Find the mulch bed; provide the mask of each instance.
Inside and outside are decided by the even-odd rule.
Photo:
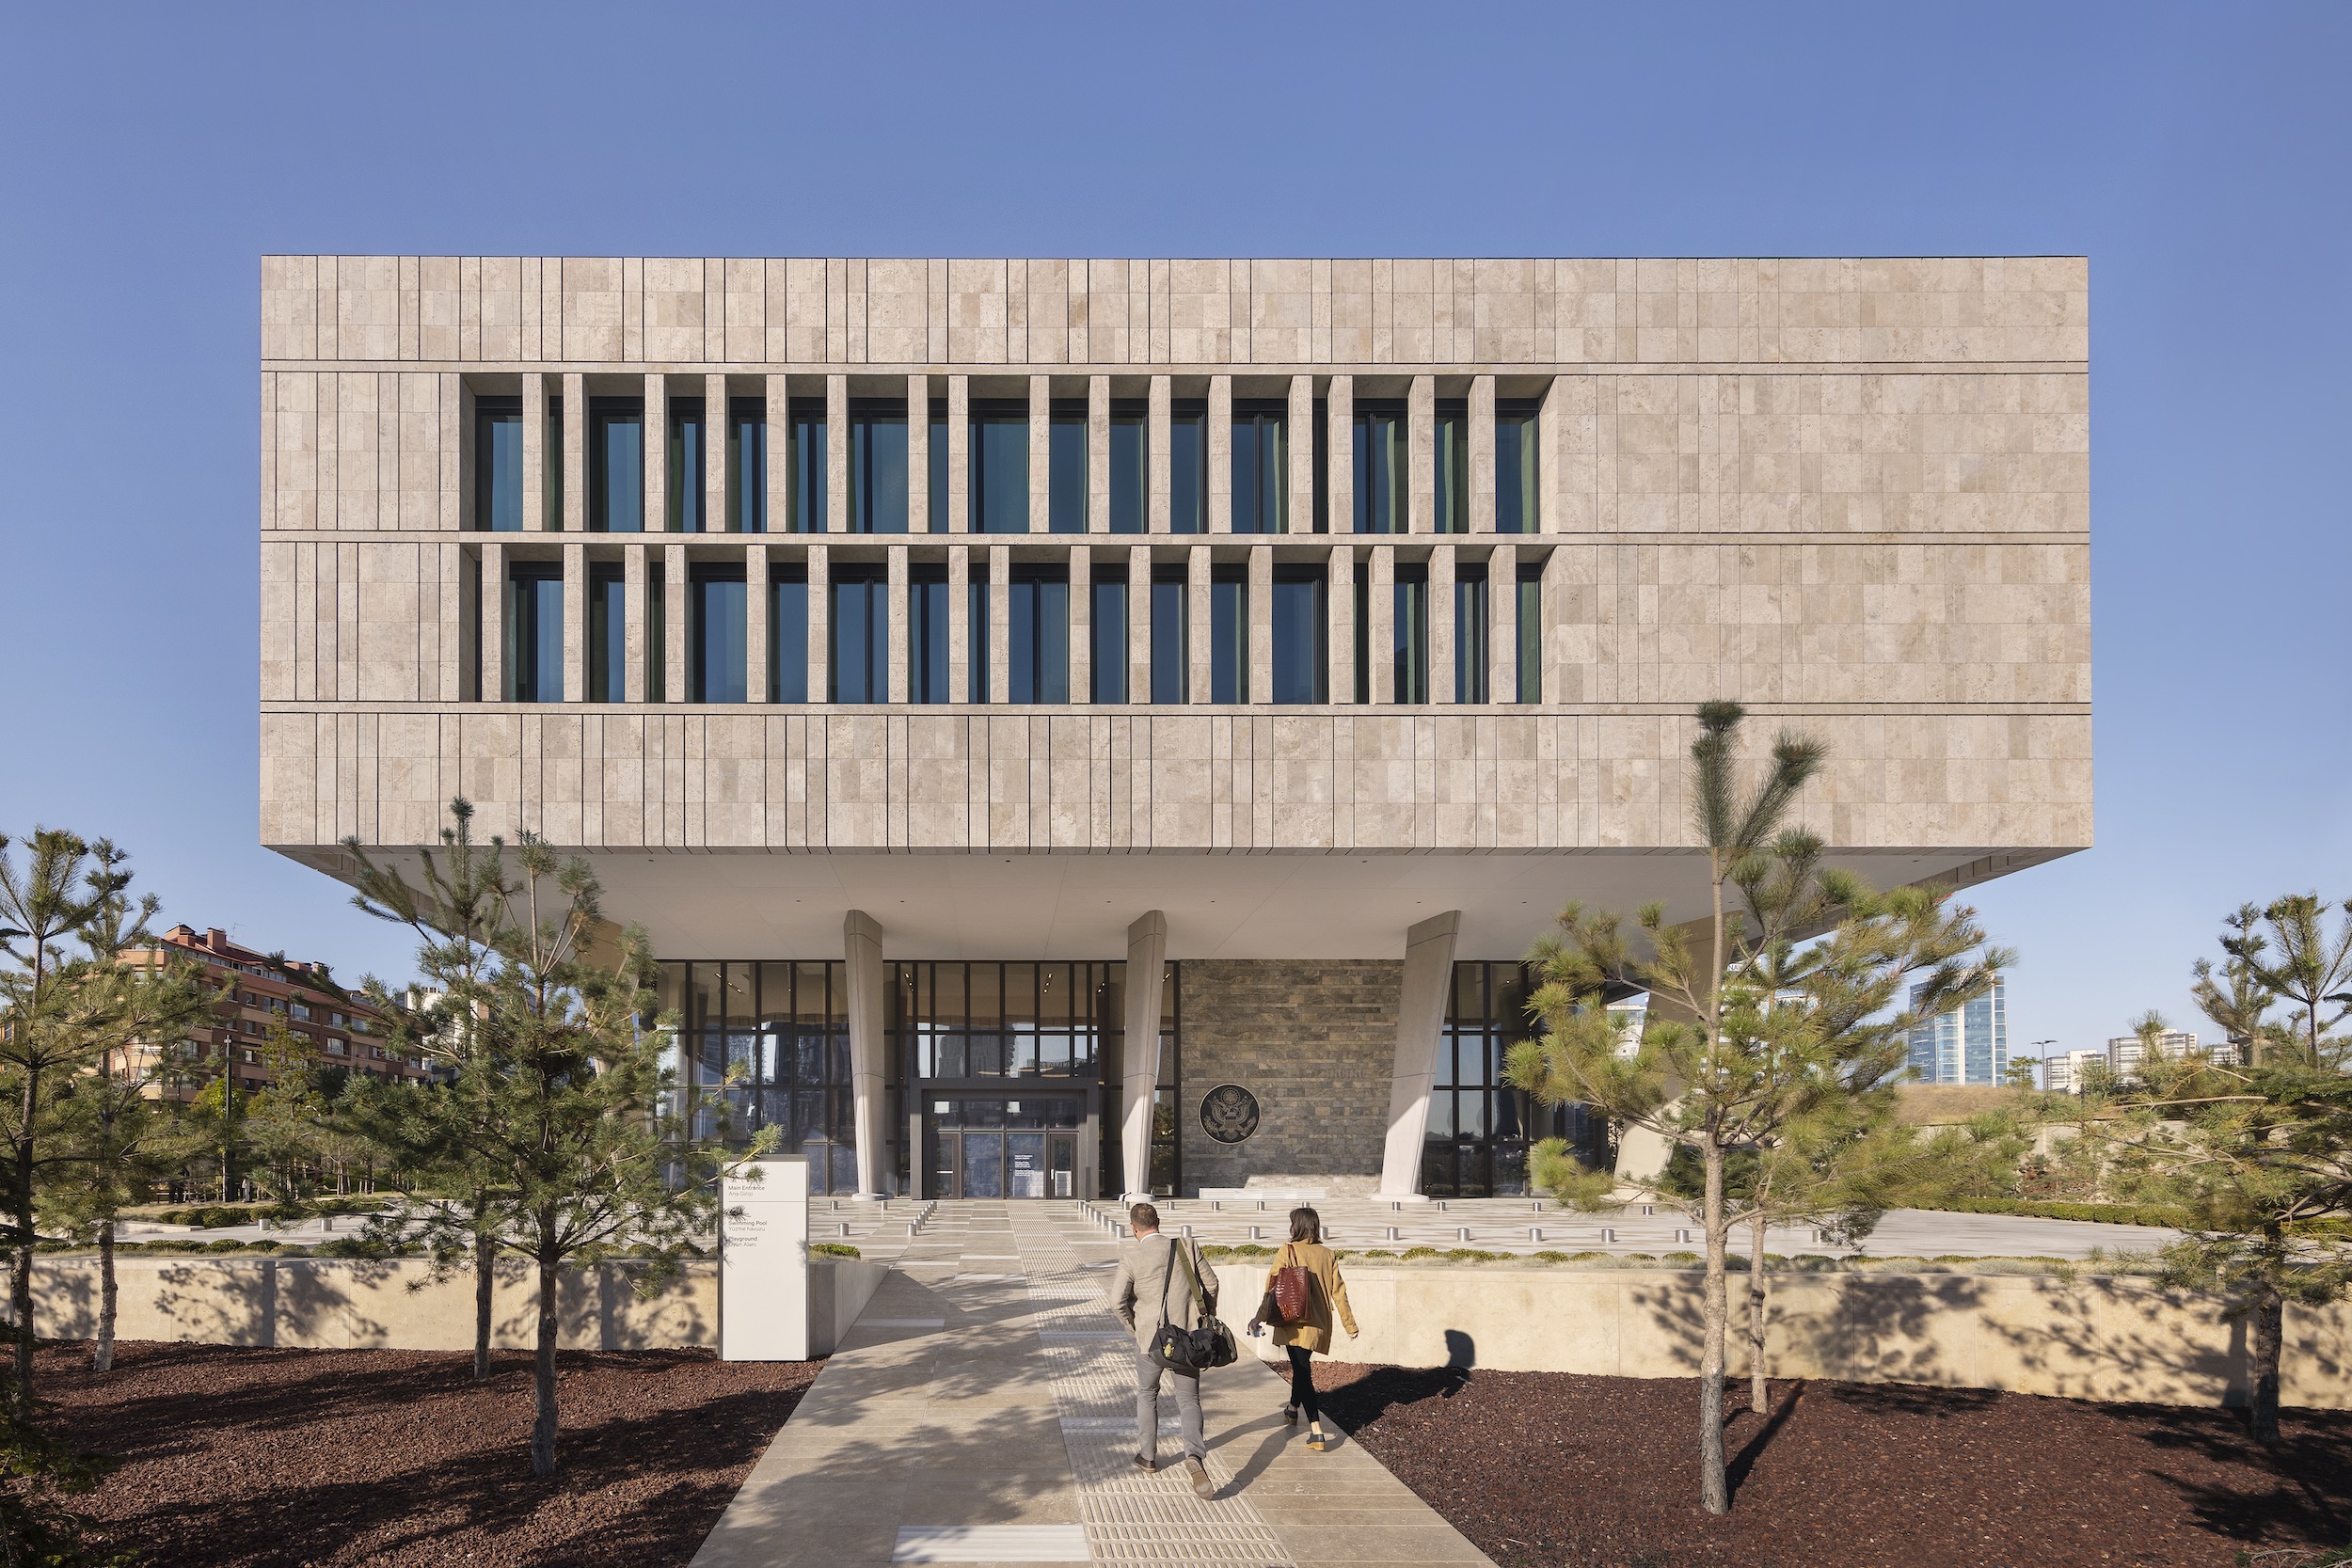
[[[1696,1506],[1696,1382],[1483,1371],[1468,1373],[1332,1364],[1315,1369],[1327,1413],[1503,1568],[1623,1568],[1712,1563],[1756,1568],[1973,1568],[1984,1564],[2229,1565],[2244,1551],[2302,1547],[2255,1560],[2284,1565],[2352,1538],[2352,1412],[2287,1411],[2282,1446],[2268,1453],[2248,1437],[2242,1413],[1892,1385],[1773,1383],[1769,1418],[1749,1412],[1744,1380],[1728,1396],[1733,1512],[1713,1519]]]
[[[485,1568],[659,1568],[686,1564],[818,1370],[819,1363],[721,1363],[706,1353],[565,1354],[559,1357],[559,1474],[543,1481],[530,1475],[531,1364],[528,1354],[499,1354],[486,1385],[472,1382],[470,1354],[392,1351],[256,1350],[162,1343],[120,1343],[109,1376],[91,1375],[87,1345],[44,1346],[38,1355],[39,1394],[57,1407],[48,1429],[78,1448],[116,1455],[124,1463],[95,1493],[71,1502],[158,1568],[467,1564]]]

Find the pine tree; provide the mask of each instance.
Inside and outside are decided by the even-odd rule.
[[[535,1415],[530,1449],[533,1474],[553,1473],[558,1425],[554,1368],[560,1273],[568,1263],[624,1254],[645,1260],[639,1286],[659,1284],[699,1248],[716,1215],[720,1145],[697,1139],[667,1106],[675,1087],[665,1062],[670,1036],[640,1022],[652,1012],[652,966],[641,931],[623,932],[609,960],[589,956],[601,922],[597,885],[583,861],[564,861],[532,833],[519,834],[510,876],[504,841],[473,844],[469,803],[455,800],[439,853],[422,851],[416,883],[372,861],[355,839],[345,845],[361,863],[358,907],[412,928],[421,939],[420,971],[441,999],[420,1012],[399,1007],[380,981],[368,982],[370,1000],[394,1019],[395,1043],[451,1069],[447,1087],[416,1093],[421,1125],[400,1134],[399,1149],[429,1148],[443,1178],[455,1172],[463,1196],[452,1207],[429,1205],[387,1223],[437,1250],[485,1243],[527,1260],[536,1273]]]
[[[1512,1049],[1507,1080],[1548,1104],[1581,1101],[1621,1123],[1656,1132],[1698,1164],[1694,1211],[1705,1236],[1699,1426],[1700,1501],[1710,1513],[1728,1512],[1723,1407],[1726,1370],[1728,1234],[1741,1213],[1730,1182],[1735,1154],[1756,1159],[1757,1180],[1790,1182],[1837,1128],[1867,1129],[1905,1063],[1909,1028],[1979,991],[2009,956],[1986,947],[1971,912],[1921,887],[1875,893],[1852,877],[1822,866],[1820,841],[1780,824],[1825,756],[1819,743],[1784,734],[1759,785],[1744,794],[1738,787],[1740,705],[1715,702],[1700,708],[1690,779],[1696,827],[1707,850],[1712,909],[1694,941],[1687,928],[1666,926],[1662,905],[1645,906],[1636,919],[1648,957],[1639,956],[1619,917],[1570,905],[1559,918],[1560,932],[1530,955],[1544,982],[1533,1003],[1548,1033]],[[1627,1056],[1606,1000],[1637,990],[1652,996],[1637,1052]],[[1915,978],[1919,995],[1907,1006],[1898,1005]],[[1799,955],[1812,930],[1826,932]]]
[[[2284,1037],[2273,1041],[2274,1050],[2295,1053],[2306,1068],[2342,1069],[2352,1049],[2335,1031],[2352,1015],[2352,899],[2334,907],[2346,916],[2331,937],[2325,927],[2330,907],[2312,893],[2278,898],[2261,911],[2261,929],[2233,922],[2234,935],[2223,937],[2221,945],[2230,962],[2242,967],[2249,980],[2299,1009],[2289,1019]]]

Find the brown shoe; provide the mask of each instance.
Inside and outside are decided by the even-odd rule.
[[[1204,1499],[1214,1499],[1217,1489],[1200,1459],[1188,1456],[1184,1462],[1192,1488],[1197,1496]]]
[[[1133,1460],[1134,1465],[1139,1470],[1146,1473],[1155,1473],[1158,1467],[1155,1460],[1138,1454]]]

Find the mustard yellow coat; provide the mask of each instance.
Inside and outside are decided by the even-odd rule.
[[[1318,1243],[1288,1243],[1277,1256],[1266,1275],[1264,1292],[1271,1292],[1279,1269],[1294,1264],[1306,1266],[1311,1278],[1306,1320],[1299,1323],[1275,1324],[1268,1319],[1277,1347],[1300,1346],[1311,1352],[1328,1353],[1333,1343],[1334,1312],[1351,1337],[1357,1333],[1357,1324],[1333,1252]]]

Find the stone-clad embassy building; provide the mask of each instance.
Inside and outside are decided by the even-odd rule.
[[[696,1082],[746,1063],[743,1108],[818,1157],[819,1190],[1013,1196],[1266,1185],[1447,1195],[1513,1190],[1530,1136],[1595,1131],[1496,1086],[1498,1053],[1523,1026],[1517,958],[1564,900],[1701,908],[1680,769],[1694,704],[1729,696],[1834,748],[1804,816],[1871,879],[1972,882],[2085,847],[2090,838],[2087,265],[2079,259],[1170,261],[272,257],[262,262],[261,833],[271,847],[337,875],[344,834],[388,849],[431,841],[452,795],[591,857],[615,915],[650,928]]]

